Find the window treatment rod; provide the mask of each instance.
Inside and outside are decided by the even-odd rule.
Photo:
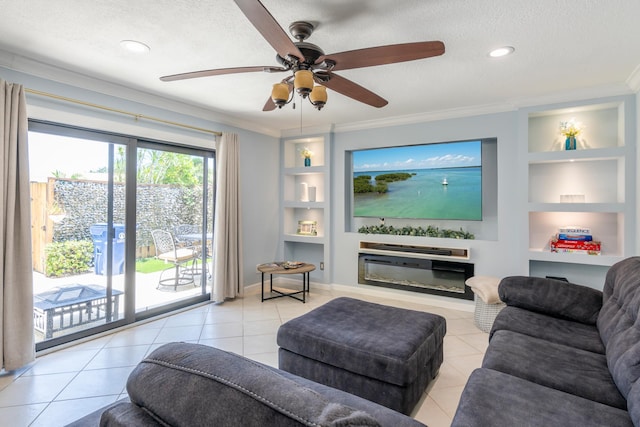
[[[158,118],[141,114],[134,113],[123,110],[113,108],[74,99],[37,90],[25,88],[25,92],[31,94],[50,98],[63,101],[90,107],[115,113],[133,117],[137,120],[142,119],[179,127],[215,135],[216,136],[222,136],[222,132],[207,129]]]

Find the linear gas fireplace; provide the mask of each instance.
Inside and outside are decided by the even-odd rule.
[[[474,265],[470,263],[441,259],[429,259],[430,254],[438,258],[456,257],[450,253],[439,248],[427,248],[439,251],[435,253],[425,253],[424,248],[409,247],[401,245],[384,245],[383,249],[377,249],[381,252],[392,252],[392,254],[385,254],[367,253],[377,251],[370,246],[363,253],[362,246],[359,255],[358,283],[432,294],[456,298],[473,300],[473,293],[469,287],[465,285],[465,281],[474,275]],[[419,249],[417,252],[408,248]]]

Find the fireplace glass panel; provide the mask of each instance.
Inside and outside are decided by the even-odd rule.
[[[474,272],[473,264],[453,261],[366,254],[359,254],[359,265],[358,282],[364,284],[428,293],[464,299],[473,299],[473,293],[465,283],[468,278],[473,276]]]
[[[365,265],[365,280],[386,283],[391,283],[402,285],[415,287],[436,289],[449,292],[464,293],[465,273],[460,271],[449,271],[431,270],[402,265],[379,264],[374,262],[367,262]]]

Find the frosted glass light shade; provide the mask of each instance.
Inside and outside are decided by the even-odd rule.
[[[271,96],[274,103],[280,108],[287,103],[289,96],[289,86],[284,83],[278,83],[273,85]]]
[[[326,104],[327,100],[327,94],[326,87],[320,85],[316,85],[313,89],[310,94],[310,100],[313,105],[319,110]]]
[[[295,72],[294,81],[294,87],[301,96],[306,97],[312,90],[314,85],[313,78],[313,73],[308,70],[300,70]]]

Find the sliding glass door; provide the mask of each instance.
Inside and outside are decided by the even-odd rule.
[[[136,255],[136,312],[140,314],[147,312],[153,313],[164,307],[170,307],[181,301],[209,293],[211,284],[213,193],[213,158],[205,153],[154,144],[140,143],[137,151],[136,224],[138,224]]]
[[[208,299],[211,283],[214,182],[214,159],[213,152],[39,122],[31,122],[29,136],[33,265],[34,279],[34,312],[36,349],[43,349]]]
[[[93,139],[88,133],[66,130],[64,135],[46,132],[46,127],[33,126],[36,130],[29,131],[29,144],[32,230],[35,342],[47,341],[60,342],[60,337],[86,329],[124,320],[125,294],[124,278],[126,267],[124,260],[124,242],[126,238],[125,213],[127,206],[125,194],[126,176],[114,181],[114,153],[119,150],[127,151],[127,140],[120,138],[105,138]]]

